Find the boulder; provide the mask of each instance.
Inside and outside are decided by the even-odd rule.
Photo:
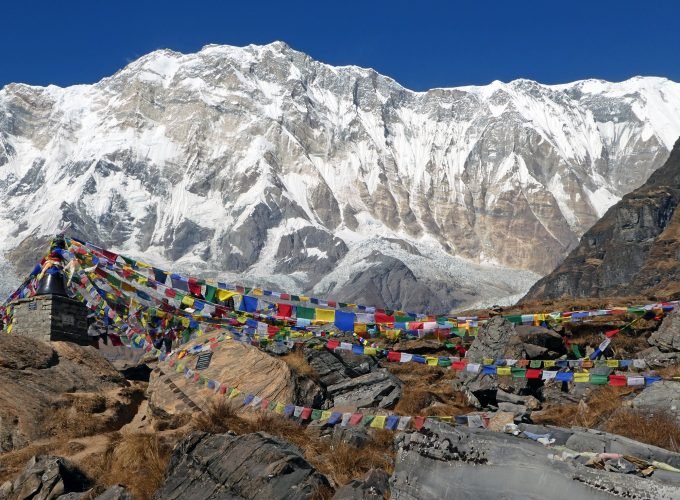
[[[514,325],[502,317],[498,316],[491,319],[484,325],[480,329],[476,338],[467,353],[467,357],[475,362],[479,362],[486,358],[496,359],[503,358],[507,346],[510,340],[515,333]],[[495,391],[498,386],[497,377],[485,375],[462,372],[460,375],[465,390],[473,394],[479,391]]]
[[[649,344],[656,347],[662,352],[680,352],[680,312],[677,308],[664,318],[658,330],[651,334],[648,340]]]
[[[397,436],[397,454],[395,470],[390,480],[391,499],[450,498],[511,498],[572,500],[576,498],[607,499],[619,496],[638,498],[673,499],[680,495],[680,486],[667,476],[655,474],[648,478],[589,468],[575,460],[546,448],[540,443],[506,434],[462,427],[453,427],[442,423],[428,421],[422,431],[402,433]]]
[[[252,346],[240,342],[224,340],[215,346],[209,366],[199,372],[202,376],[219,382],[224,385],[268,399],[299,404],[319,404],[321,390],[317,384],[308,379],[299,379],[291,370],[283,359],[268,354]],[[187,379],[166,363],[160,363],[157,369],[152,372],[147,392],[150,416],[157,428],[176,427],[185,423],[192,414],[200,408],[207,408],[210,402],[219,396],[205,386]],[[179,361],[193,370],[196,365],[196,356],[188,355]],[[201,343],[195,342],[186,346],[190,348]],[[242,409],[243,414],[247,416],[252,414]]]
[[[22,500],[26,499],[43,500],[79,498],[90,489],[91,483],[79,469],[61,457],[51,456],[34,456],[28,462],[25,468],[10,486],[3,486],[6,500]]]
[[[658,369],[663,368],[680,363],[680,352],[662,352],[658,347],[654,346],[639,352],[637,355],[639,359],[644,359],[648,367],[652,369]]]
[[[352,378],[326,388],[327,394],[332,399],[333,409],[344,411],[349,411],[354,409],[375,407],[382,408],[391,408],[395,406],[401,396],[402,381],[385,369],[381,369],[355,378]]]
[[[504,353],[504,358],[517,359],[524,357],[531,359],[534,358],[553,358],[566,353],[562,337],[554,331],[546,328],[528,325],[515,325],[515,334],[509,341]]]
[[[314,368],[318,375],[320,384],[326,387],[369,373],[376,367],[376,362],[370,356],[360,356],[344,350],[339,350],[332,352],[324,348],[319,349],[309,348],[305,348],[305,357],[310,366]]]
[[[680,382],[670,381],[659,381],[644,388],[632,401],[632,408],[642,410],[650,414],[662,412],[667,412],[672,415],[680,422]]]
[[[304,459],[300,451],[290,443],[261,432],[236,436],[221,434],[192,433],[175,446],[168,468],[166,480],[154,496],[157,500],[167,500],[193,498],[208,499],[234,498],[245,499],[263,498],[272,499],[312,499],[322,491],[330,489],[329,481]]]
[[[512,403],[518,405],[522,405],[531,410],[535,410],[540,408],[541,404],[539,400],[534,397],[529,395],[525,396],[507,392],[502,390],[503,389],[498,389],[496,393],[496,399],[499,403],[503,402]]]
[[[389,475],[384,471],[380,469],[370,469],[362,479],[358,480],[354,480],[337,490],[336,494],[332,498],[335,500],[382,500],[390,497],[389,491]]]

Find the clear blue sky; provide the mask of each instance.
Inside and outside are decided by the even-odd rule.
[[[209,43],[243,45],[281,40],[323,62],[372,67],[414,90],[526,78],[546,83],[558,83],[593,77],[617,81],[639,74],[663,76],[680,82],[680,0],[570,0],[444,1],[422,0],[306,1],[208,0],[162,1],[94,0],[6,0],[0,3],[0,87],[10,82],[65,85],[95,82],[154,49],[167,48],[190,53]]]

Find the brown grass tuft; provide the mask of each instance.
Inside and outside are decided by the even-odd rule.
[[[171,447],[167,444],[162,444],[157,434],[124,434],[114,433],[106,451],[98,460],[94,459],[82,465],[88,475],[96,480],[96,490],[100,492],[113,484],[122,484],[127,487],[136,499],[144,500],[150,499],[165,479],[165,474],[171,453]]]
[[[433,367],[412,363],[388,363],[386,368],[404,382],[402,389],[402,395],[394,410],[396,414],[409,415],[456,416],[475,410],[469,405],[461,392],[453,390],[452,381],[458,378],[458,373],[454,370]]]
[[[632,393],[635,389],[631,387],[619,387],[603,386],[592,391],[585,400],[575,403],[549,406],[545,410],[536,413],[532,416],[535,423],[561,426],[566,427],[578,426],[585,427],[596,427],[605,419],[611,415],[623,405],[622,397]]]
[[[300,349],[296,349],[281,357],[281,358],[288,366],[295,375],[302,378],[308,378],[314,380],[318,380],[318,374],[314,368],[306,361],[303,351]]]
[[[658,413],[653,416],[629,409],[623,409],[613,414],[605,423],[604,431],[622,435],[641,442],[656,446],[675,452],[680,452],[680,425],[674,417],[667,413]]]

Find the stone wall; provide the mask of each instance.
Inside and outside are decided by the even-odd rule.
[[[89,338],[87,334],[87,317],[88,311],[85,305],[78,301],[66,297],[55,295],[45,295],[22,299],[14,303],[12,334],[31,337],[45,342],[54,341],[69,341],[84,345],[89,345]]]

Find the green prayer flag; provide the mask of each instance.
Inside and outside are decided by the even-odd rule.
[[[541,360],[531,360],[530,363],[530,368],[535,368],[533,369],[541,368],[542,362]]]
[[[314,409],[312,412],[311,419],[314,420],[318,420],[320,419],[322,414],[322,410]]]
[[[522,323],[522,319],[521,315],[509,315],[511,316],[506,316],[505,319],[510,322],[516,324],[520,324]]]
[[[590,383],[592,384],[603,385],[608,383],[608,376],[604,375],[590,374]]]
[[[362,426],[367,426],[373,421],[374,417],[373,415],[364,415],[362,420],[360,424]]]
[[[216,288],[210,285],[206,285],[205,300],[208,302],[214,302],[214,300],[216,292]]]
[[[512,367],[511,369],[512,377],[514,378],[521,379],[525,378],[526,374],[526,369],[524,368]]]
[[[577,344],[572,344],[572,350],[575,356],[579,359],[580,359],[583,357]]]
[[[441,358],[441,356],[438,360],[438,366],[444,367],[448,367],[452,365],[451,359],[447,358]]]
[[[395,316],[395,322],[404,323],[413,321],[413,318],[410,316]]]
[[[308,319],[312,320],[315,319],[315,309],[311,308],[301,307],[303,306],[297,306],[296,309],[296,316],[297,318]]]
[[[110,274],[107,274],[106,278],[109,283],[113,286],[117,288],[120,288],[122,284],[122,281],[114,276]]]

